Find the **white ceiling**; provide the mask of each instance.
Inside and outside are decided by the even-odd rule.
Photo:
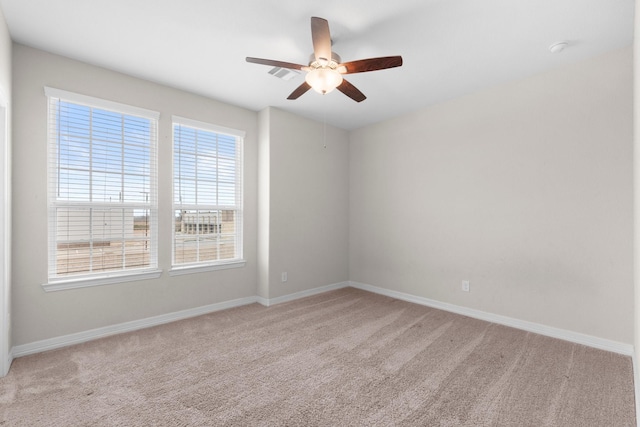
[[[346,129],[357,128],[490,86],[518,79],[632,44],[634,0],[252,0],[0,0],[12,39],[20,43],[258,111],[270,105],[321,121]],[[309,19],[312,15],[322,17],[329,21],[335,51],[346,61],[382,56],[402,55],[405,63],[399,68],[351,75],[346,78],[368,96],[367,100],[358,104],[337,91],[323,97],[311,90],[294,102],[285,99],[303,80],[303,74],[288,82],[267,74],[271,67],[246,63],[244,57],[249,56],[306,64],[312,49]],[[570,46],[560,54],[549,53],[548,46],[565,39]]]

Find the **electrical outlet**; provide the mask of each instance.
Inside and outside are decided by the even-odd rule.
[[[287,282],[288,278],[287,272],[282,272],[281,277],[282,283]]]
[[[467,280],[463,280],[461,286],[462,291],[466,292],[470,292],[470,282]]]

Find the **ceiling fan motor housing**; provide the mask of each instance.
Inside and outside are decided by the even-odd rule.
[[[331,54],[331,59],[326,61],[322,59],[316,60],[315,56],[312,52],[309,59],[309,66],[313,68],[326,67],[333,69],[336,69],[341,62],[341,57],[336,53],[332,51]]]

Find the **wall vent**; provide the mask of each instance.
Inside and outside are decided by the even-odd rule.
[[[268,72],[268,73],[286,81],[291,80],[301,73],[300,72],[300,71],[292,69],[288,69],[280,67],[275,67]]]

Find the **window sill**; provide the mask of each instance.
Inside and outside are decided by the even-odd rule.
[[[173,267],[169,271],[169,276],[175,276],[191,274],[214,271],[219,270],[237,268],[243,268],[246,264],[246,260],[235,260],[230,262],[202,265],[178,266]]]
[[[153,270],[147,270],[131,272],[121,272],[97,276],[57,279],[50,280],[48,283],[42,285],[43,289],[47,292],[97,286],[142,280],[153,279],[159,278],[162,273],[162,269],[155,269]]]

